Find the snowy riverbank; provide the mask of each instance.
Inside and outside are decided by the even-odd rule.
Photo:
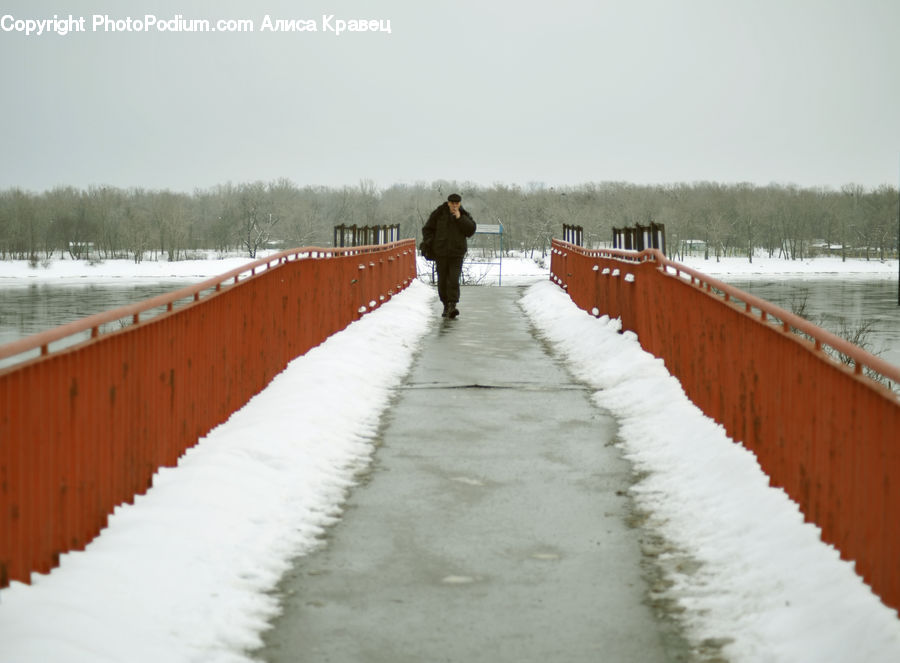
[[[805,260],[789,260],[756,256],[751,263],[747,258],[723,258],[718,261],[714,258],[706,259],[695,256],[686,256],[680,263],[709,275],[717,277],[728,276],[743,279],[782,277],[864,279],[878,280],[883,279],[896,281],[898,277],[898,263],[897,259],[884,261],[857,259],[849,259],[845,261],[835,257],[821,257]]]
[[[32,267],[28,261],[0,261],[0,285],[18,282],[58,282],[62,280],[74,280],[84,283],[183,279],[197,281],[216,276],[252,262],[249,257],[237,255],[219,256],[211,252],[206,259],[174,261],[160,260],[145,260],[139,263],[128,260],[108,260],[93,262],[74,260],[54,260]],[[797,277],[898,280],[898,260],[879,261],[875,260],[849,259],[843,263],[840,258],[822,257],[800,261],[761,257],[755,257],[752,263],[745,258],[705,259],[701,256],[686,256],[681,263],[715,277],[732,276],[743,279],[781,277]],[[517,285],[549,275],[549,255],[544,258],[515,255],[503,258],[502,264],[479,265],[474,261],[468,265],[474,279],[493,284],[501,272],[504,285]],[[419,272],[430,271],[430,263],[419,258]],[[499,262],[493,257],[492,263]]]

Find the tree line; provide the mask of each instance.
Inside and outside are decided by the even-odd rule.
[[[609,247],[613,228],[664,223],[669,254],[676,257],[701,250],[709,259],[738,255],[750,259],[760,254],[788,259],[804,259],[825,253],[879,260],[896,256],[898,241],[898,190],[887,185],[871,189],[849,184],[839,190],[774,184],[766,186],[704,182],[668,185],[639,185],[621,182],[589,183],[565,187],[496,184],[489,186],[447,181],[394,185],[381,190],[367,179],[354,186],[334,187],[299,186],[287,179],[272,181],[222,185],[192,193],[99,186],[86,188],[60,187],[38,193],[15,188],[0,191],[0,259],[26,259],[36,263],[56,259],[190,259],[201,251],[244,252],[253,259],[261,249],[332,245],[334,225],[400,225],[400,236],[418,238],[430,212],[453,191],[463,195],[463,204],[480,224],[503,224],[503,249],[545,255],[552,237],[561,237],[563,223],[583,227],[586,246]]]

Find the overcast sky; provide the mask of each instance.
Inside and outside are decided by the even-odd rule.
[[[541,4],[517,1],[338,0],[238,2],[234,0],[40,1],[3,2],[0,38],[2,145],[0,149],[0,189],[17,186],[38,191],[60,185],[107,185],[188,191],[224,183],[287,178],[300,185],[356,185],[365,178],[380,186],[443,179],[477,183],[575,185],[590,181],[665,183],[701,181],[775,183],[838,188],[845,183],[898,186],[900,175],[900,0],[555,0]],[[252,20],[254,32],[93,32],[93,14],[143,20],[146,13],[160,19]],[[86,33],[27,35],[15,30],[18,21],[54,17],[85,17]],[[336,21],[365,18],[390,21],[391,32],[335,33]],[[311,19],[318,32],[262,32],[266,14],[273,19]]]

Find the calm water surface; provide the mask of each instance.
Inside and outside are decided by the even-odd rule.
[[[86,284],[74,282],[50,283],[25,283],[12,279],[5,279],[0,282],[0,345],[83,318],[90,315],[137,302],[190,285],[191,281],[115,284]],[[37,354],[37,351],[0,362],[0,368]],[[86,332],[69,342],[51,346],[52,349],[84,340],[90,335]]]
[[[831,279],[821,280],[767,280],[744,281],[722,279],[749,293],[767,300],[788,311],[795,312],[797,307],[805,301],[804,317],[829,331],[840,335],[842,328],[855,329],[861,322],[868,321],[872,322],[872,330],[868,338],[869,347],[864,348],[896,366],[900,366],[900,309],[898,305],[897,282],[888,280],[864,281]]]

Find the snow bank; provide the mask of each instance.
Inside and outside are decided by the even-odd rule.
[[[159,470],[148,493],[115,510],[108,527],[84,551],[63,555],[60,567],[47,575],[34,574],[32,587],[17,582],[0,592],[0,660],[11,663],[128,661],[133,663],[232,662],[251,660],[242,652],[261,644],[260,634],[278,607],[272,591],[294,557],[314,550],[325,527],[333,522],[356,473],[370,461],[382,409],[412,363],[416,348],[429,323],[433,290],[415,281],[410,288],[290,364],[267,388],[183,456],[177,468]]]
[[[20,260],[0,261],[0,279],[19,279],[31,282],[50,282],[66,279],[75,279],[82,283],[117,281],[165,281],[171,279],[188,279],[199,281],[226,273],[255,261],[247,256],[230,256],[218,258],[211,256],[205,259],[175,261],[159,260],[144,260],[140,263],[120,259],[92,262],[81,260],[51,260],[33,267],[28,261]],[[257,258],[263,258],[266,254],[260,253]]]
[[[532,285],[522,301],[524,309],[578,378],[596,389],[593,400],[618,418],[620,447],[642,478],[631,490],[638,508],[648,516],[645,526],[664,541],[654,553],[672,586],[661,593],[684,609],[682,620],[695,647],[716,642],[730,661],[840,663],[854,661],[893,663],[900,660],[900,623],[895,612],[885,607],[833,548],[821,542],[818,528],[804,522],[798,507],[779,489],[771,488],[754,455],[728,438],[723,428],[704,415],[687,398],[677,380],[666,372],[663,362],[642,350],[633,332],[619,333],[621,322],[604,317],[597,319],[577,308],[560,288],[548,282]]]
[[[45,265],[32,266],[26,261],[0,261],[0,284],[16,281],[35,282],[50,282],[73,278],[81,283],[187,279],[198,281],[219,275],[252,262],[247,256],[218,256],[210,254],[206,259],[186,260],[173,262],[145,260],[138,264],[128,260],[107,260],[93,263],[73,260],[51,260]],[[794,277],[866,279],[898,279],[898,260],[885,261],[853,259],[842,262],[839,258],[823,257],[802,261],[755,257],[751,263],[745,258],[726,258],[705,260],[701,257],[687,256],[681,263],[712,276],[719,277],[730,275],[741,279]],[[532,259],[520,253],[503,258],[502,265],[479,263],[481,259],[477,254],[470,254],[465,267],[471,281],[496,286],[502,268],[502,285],[529,284],[549,277],[549,257]],[[419,256],[416,261],[420,277],[430,276],[432,264]]]
[[[730,276],[736,279],[773,278],[836,278],[860,280],[898,280],[898,260],[880,260],[849,259],[845,262],[838,257],[820,257],[804,260],[789,260],[756,256],[752,263],[746,258],[722,258],[719,262],[713,258],[706,260],[701,257],[687,256],[678,262],[710,276],[719,277]]]

